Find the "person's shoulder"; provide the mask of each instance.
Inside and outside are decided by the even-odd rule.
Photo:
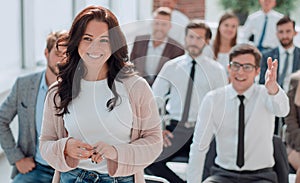
[[[206,55],[203,55],[204,61],[204,63],[210,67],[212,67],[216,69],[223,69],[223,66],[218,62],[212,58]]]
[[[283,14],[277,11],[273,10],[271,10],[270,14],[275,17],[280,19],[281,18],[284,16]]]
[[[250,21],[256,20],[256,19],[260,18],[263,14],[264,13],[260,10],[257,11],[249,15],[247,19]]]
[[[41,78],[42,75],[44,71],[40,71],[38,72],[31,73],[21,76],[20,75],[17,79],[18,81],[22,81],[22,82],[30,80],[35,80]]]
[[[183,46],[177,41],[172,38],[168,36],[168,40],[167,43],[173,47],[174,47],[184,50]]]
[[[265,57],[273,56],[276,52],[279,52],[279,47],[276,47],[272,49],[267,51],[262,52],[262,56]]]
[[[184,54],[184,55],[179,56],[173,59],[172,59],[164,64],[164,66],[169,67],[171,67],[178,66],[184,63],[186,59],[187,55]]]
[[[295,51],[296,49],[299,53],[300,50],[300,47],[296,46],[295,47]]]
[[[230,86],[230,85],[227,84],[227,85],[217,88],[213,90],[211,90],[208,92],[207,92],[206,96],[209,98],[216,99],[216,100],[220,97],[224,97],[229,94],[228,90]]]
[[[146,80],[142,77],[135,74],[134,75],[128,76],[124,78],[121,79],[122,83],[126,86],[130,88],[133,86],[138,86],[136,85],[146,87],[148,84]]]
[[[292,79],[290,80],[295,80],[299,81],[300,79],[300,70],[299,70],[296,72],[291,74],[290,78]]]

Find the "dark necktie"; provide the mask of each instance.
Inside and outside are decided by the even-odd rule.
[[[268,16],[265,16],[265,19],[263,28],[261,36],[259,40],[258,47],[258,48],[261,52],[263,49],[263,48],[262,44],[265,36],[268,19]]]
[[[240,99],[239,114],[239,123],[238,140],[237,158],[237,163],[236,161],[237,166],[241,168],[244,164],[244,135],[245,127],[244,106],[243,101],[245,97],[243,96],[245,95],[238,95],[239,101]]]
[[[189,111],[190,107],[192,93],[193,85],[194,76],[195,70],[195,66],[196,62],[194,59],[192,62],[192,67],[190,73],[190,77],[188,83],[187,91],[185,101],[184,109],[182,117],[181,122],[187,122],[188,120]]]
[[[278,82],[281,87],[283,87],[283,83],[286,76],[289,63],[289,54],[286,50],[285,54],[286,52],[286,58],[284,64],[283,70],[279,78],[279,82]]]

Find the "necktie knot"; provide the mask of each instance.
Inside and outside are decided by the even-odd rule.
[[[245,98],[245,96],[243,95],[237,95],[237,96],[239,99],[242,104]]]
[[[196,63],[196,61],[194,60],[192,60],[192,64],[195,65]]]
[[[289,52],[287,51],[285,51],[286,56],[288,57],[289,56]]]

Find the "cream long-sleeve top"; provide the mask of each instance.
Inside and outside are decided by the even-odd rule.
[[[109,175],[114,177],[123,176],[134,175],[135,183],[145,183],[143,169],[153,162],[158,157],[162,150],[162,135],[160,119],[155,101],[151,89],[145,80],[137,76],[133,76],[122,80],[128,92],[133,115],[133,121],[130,139],[130,143],[114,145],[117,151],[118,157],[117,161],[107,159],[107,167]],[[59,172],[65,172],[77,168],[79,161],[70,157],[64,155],[64,151],[66,143],[69,138],[64,124],[63,117],[56,116],[57,112],[53,100],[58,88],[53,88],[48,93],[45,102],[43,124],[40,139],[40,148],[42,157],[56,170],[54,175],[53,182],[58,183],[60,175]],[[58,96],[54,99],[58,105],[60,101]]]

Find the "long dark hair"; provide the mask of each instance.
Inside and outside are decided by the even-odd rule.
[[[235,14],[231,13],[226,13],[220,18],[219,22],[216,35],[215,39],[213,43],[213,47],[215,58],[219,57],[218,56],[219,50],[220,52],[221,39],[220,26],[225,20],[229,19],[234,18],[238,20],[238,18]],[[235,44],[236,46],[237,36],[237,31],[236,29],[236,33],[234,38],[232,39],[230,44],[232,48]]]
[[[56,115],[61,116],[69,112],[67,107],[70,102],[79,95],[80,89],[80,82],[86,73],[86,69],[78,52],[78,46],[85,32],[87,25],[91,20],[95,20],[107,23],[109,32],[109,37],[112,54],[106,62],[108,66],[107,83],[114,96],[113,98],[109,99],[106,105],[109,111],[113,110],[119,97],[114,84],[115,78],[118,82],[122,78],[127,77],[134,74],[132,64],[128,60],[128,51],[125,37],[121,30],[117,19],[111,11],[101,6],[89,6],[81,11],[75,18],[71,27],[67,41],[67,50],[66,52],[67,58],[66,62],[62,63],[59,67],[58,84],[56,85],[58,88],[54,98],[54,102],[57,110],[61,111]],[[58,95],[60,98],[60,104],[55,103],[55,99]]]

